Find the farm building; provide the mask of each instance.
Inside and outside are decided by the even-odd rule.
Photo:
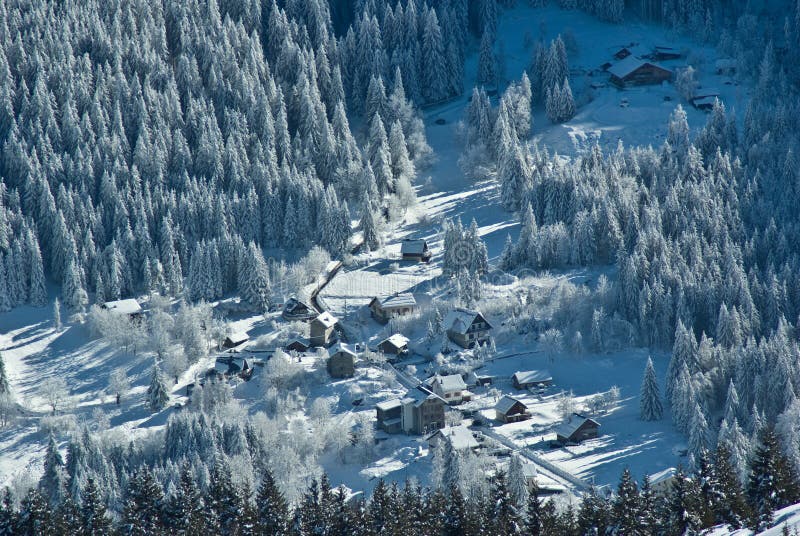
[[[223,342],[223,347],[229,349],[238,347],[245,343],[249,340],[249,336],[243,332],[235,332],[228,335]]]
[[[632,55],[632,51],[627,47],[621,47],[621,48],[615,51],[613,55],[613,57],[617,60],[622,60]]]
[[[417,304],[412,293],[400,293],[381,298],[375,297],[370,301],[369,306],[373,318],[382,323],[387,323],[391,318],[406,315],[412,313],[417,310]]]
[[[563,445],[570,444],[578,444],[588,439],[592,439],[598,437],[600,424],[596,421],[578,414],[574,414],[570,422],[562,424],[556,431],[557,438],[557,442]]]
[[[426,240],[421,239],[405,239],[401,245],[401,255],[403,260],[408,260],[420,262],[428,262],[431,257],[431,252]]]
[[[721,58],[716,60],[715,65],[715,70],[716,74],[725,75],[732,75],[736,73],[737,67],[737,63],[735,59],[727,58]]]
[[[292,296],[285,304],[282,313],[282,317],[287,320],[300,320],[304,321],[313,319],[317,314],[315,310],[305,303]]]
[[[674,467],[671,467],[649,476],[651,488],[655,493],[663,496],[667,496],[671,492],[673,483],[675,479],[677,472]]]
[[[379,428],[388,433],[399,433],[402,429],[402,411],[403,405],[401,399],[393,399],[376,404],[376,415]]]
[[[649,57],[656,61],[664,61],[669,60],[680,59],[683,55],[679,50],[672,47],[662,46],[655,46]]]
[[[466,384],[460,374],[454,374],[443,376],[437,375],[427,379],[425,382],[435,394],[441,397],[449,404],[458,404],[463,401],[467,401],[471,399],[471,393],[468,392]]]
[[[673,74],[671,70],[651,62],[639,59],[633,56],[629,56],[623,60],[611,66],[608,70],[611,76],[611,82],[618,86],[658,84],[671,79]]]
[[[250,358],[236,358],[225,356],[221,356],[216,358],[214,367],[208,371],[207,375],[228,378],[238,375],[244,377],[248,376],[252,371],[253,364]]]
[[[326,347],[330,346],[336,339],[335,327],[339,320],[328,312],[323,312],[311,321],[310,328],[310,342],[311,346]]]
[[[502,422],[509,423],[513,423],[523,421],[531,418],[528,408],[524,403],[517,399],[509,396],[503,396],[497,403],[495,406],[496,419]]]
[[[101,305],[101,308],[121,315],[126,315],[131,319],[138,319],[142,317],[143,311],[138,302],[134,299],[125,299],[106,302]]]
[[[472,348],[479,344],[489,343],[489,333],[492,327],[480,312],[461,308],[457,308],[449,313],[444,321],[444,327],[450,340],[464,348]]]
[[[346,378],[353,377],[355,372],[355,361],[357,356],[355,351],[345,343],[338,342],[329,349],[329,356],[327,362],[327,369],[332,378]]]
[[[527,371],[516,371],[512,377],[512,382],[515,388],[520,390],[527,389],[534,387],[546,387],[552,385],[552,376],[547,370],[531,370]]]
[[[445,420],[445,410],[446,402],[440,397],[421,384],[408,392],[402,400],[401,427],[406,433],[411,433],[420,435],[428,433],[443,427]]]
[[[716,101],[719,99],[720,92],[716,89],[712,88],[701,88],[696,90],[694,95],[691,100],[692,105],[697,109],[702,110],[712,110]]]
[[[408,345],[409,339],[401,334],[394,334],[385,339],[378,344],[378,350],[384,354],[394,356],[408,353]]]
[[[462,452],[479,448],[480,444],[468,427],[463,426],[451,426],[439,429],[433,433],[427,438],[431,446],[437,447],[443,445],[443,441],[449,443],[453,450],[457,452]]]
[[[310,347],[310,341],[307,339],[298,337],[293,339],[287,343],[284,347],[286,351],[303,352],[307,351]]]

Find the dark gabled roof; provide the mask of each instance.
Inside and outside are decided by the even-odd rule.
[[[525,410],[527,407],[524,403],[517,399],[513,397],[506,395],[501,398],[497,403],[495,407],[495,410],[503,414],[506,414],[518,403],[522,405]]]
[[[601,426],[598,422],[592,419],[583,417],[575,414],[570,422],[562,424],[556,430],[557,435],[567,438],[571,437],[576,432],[585,424],[588,423],[592,424],[596,427]]]
[[[649,65],[661,70],[671,73],[671,70],[652,62],[640,59],[634,56],[630,56],[612,65],[607,71],[616,78],[623,79],[630,75],[642,67]]]

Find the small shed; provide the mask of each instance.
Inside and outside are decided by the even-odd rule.
[[[389,355],[402,355],[408,353],[408,347],[409,339],[401,334],[394,334],[385,339],[378,344],[378,350],[384,354]]]
[[[506,395],[499,400],[495,406],[496,419],[505,423],[513,423],[523,421],[531,418],[527,405],[515,398]]]
[[[547,370],[516,371],[512,377],[512,382],[515,388],[520,390],[527,389],[534,387],[546,387],[552,385],[553,381],[552,376]]]
[[[326,347],[330,346],[336,339],[335,329],[338,319],[328,312],[323,312],[317,316],[311,321],[310,328],[310,342],[311,346]]]
[[[126,315],[132,319],[137,319],[142,317],[143,311],[137,300],[133,299],[121,299],[123,300],[110,301],[106,302],[101,305],[101,308],[108,311],[122,315]]]
[[[570,421],[559,426],[556,432],[557,438],[557,442],[563,445],[570,444],[578,444],[588,439],[598,438],[600,424],[596,421],[578,414],[574,414]]]
[[[386,323],[392,318],[413,313],[417,310],[417,303],[412,293],[398,293],[385,297],[375,297],[370,301],[369,306],[371,314],[376,320],[382,323]]]
[[[433,433],[427,438],[429,443],[433,446],[440,446],[445,442],[449,443],[453,450],[459,452],[470,450],[474,450],[480,447],[480,444],[474,436],[471,430],[465,426],[453,426],[441,428]]]
[[[234,332],[226,337],[223,343],[223,347],[228,348],[235,348],[240,346],[249,340],[249,336],[244,332]]]
[[[346,378],[353,377],[355,372],[355,361],[357,356],[354,350],[344,343],[338,342],[329,349],[329,356],[327,362],[327,369],[332,378]]]
[[[665,81],[671,80],[673,73],[671,70],[649,61],[642,60],[633,56],[629,56],[623,60],[611,66],[608,70],[611,76],[611,82],[620,87],[624,87],[628,85],[638,85],[659,84]]]
[[[423,239],[404,239],[401,245],[401,255],[403,260],[409,260],[419,262],[430,262],[431,254],[427,241]]]

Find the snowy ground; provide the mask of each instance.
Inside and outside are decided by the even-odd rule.
[[[489,363],[486,371],[507,377],[519,369],[548,368],[557,384],[541,402],[526,396],[533,404],[534,420],[493,428],[521,445],[533,445],[542,456],[582,478],[601,484],[614,484],[625,465],[638,477],[681,462],[673,450],[684,441],[671,427],[668,415],[657,424],[638,421],[638,390],[648,351],[640,349],[614,354],[573,356],[565,353],[550,361],[534,344],[521,340],[497,348],[500,355],[530,353]],[[550,125],[540,108],[535,111],[533,138],[539,145],[568,156],[583,150],[596,139],[606,148],[614,148],[620,139],[627,145],[661,144],[669,115],[681,99],[671,85],[622,90],[611,87],[589,90],[589,83],[605,81],[606,74],[587,75],[611,58],[614,47],[636,42],[646,49],[657,43],[694,50],[693,55],[706,58],[700,70],[701,85],[718,87],[728,108],[744,109],[746,95],[733,81],[713,74],[714,52],[668,33],[662,28],[634,22],[622,26],[606,25],[578,11],[565,12],[553,7],[533,10],[523,3],[502,15],[498,35],[503,36],[509,80],[518,79],[530,59],[530,50],[523,47],[525,32],[547,41],[571,29],[578,51],[569,57],[575,95],[584,102],[574,119],[562,125]],[[51,310],[24,307],[0,315],[0,346],[13,388],[27,412],[14,427],[0,431],[0,484],[38,473],[45,437],[38,432],[38,419],[49,412],[40,387],[46,378],[64,376],[71,388],[72,411],[80,422],[92,422],[92,411],[100,406],[110,418],[112,432],[131,437],[164,425],[169,411],[152,417],[143,404],[153,356],[128,352],[91,339],[84,325],[66,322],[63,331],[54,332]],[[467,181],[457,164],[461,149],[454,136],[456,122],[461,119],[477,68],[474,50],[466,65],[467,81],[462,99],[425,112],[428,139],[438,158],[434,165],[420,174],[419,204],[390,235],[386,248],[376,253],[360,255],[323,290],[320,298],[334,313],[357,325],[364,340],[374,339],[382,328],[365,316],[363,307],[372,296],[410,290],[422,304],[441,291],[439,259],[441,252],[440,231],[444,217],[460,217],[466,225],[474,217],[493,260],[500,254],[506,234],[518,234],[517,218],[500,207],[496,183]],[[335,484],[341,482],[356,491],[369,489],[378,477],[400,481],[413,476],[425,483],[431,470],[428,446],[417,437],[395,436],[381,443],[374,462],[363,464],[343,464],[334,457],[324,457],[323,464]],[[580,447],[550,450],[546,444],[558,419],[553,394],[563,389],[583,398],[607,391],[614,384],[621,389],[620,405],[599,418],[603,436]],[[374,403],[404,392],[398,385],[380,385],[378,368],[359,369],[359,378],[314,387],[307,397],[330,396],[338,401],[334,411],[344,416],[362,412],[373,414]],[[399,262],[399,241],[408,235],[428,239],[436,255],[430,265]],[[124,366],[131,378],[132,392],[119,408],[105,392],[109,371]],[[274,335],[271,317],[233,317],[233,330],[249,331],[251,338]],[[560,274],[538,274],[532,281],[535,286],[551,286],[564,279],[596,279],[597,272],[577,271]],[[234,393],[251,412],[259,408],[259,393],[246,384]],[[703,126],[706,115],[683,103],[693,130]],[[186,373],[172,391],[177,401],[196,370]],[[475,408],[488,408],[495,402],[478,388]],[[654,355],[657,371],[662,378],[668,356]],[[361,392],[365,403],[356,409],[352,404],[354,394]],[[423,325],[411,334],[417,341],[425,334]],[[503,393],[514,392],[510,384],[499,385]],[[629,99],[629,108],[619,107],[622,98]],[[666,62],[671,69],[686,61]],[[513,292],[498,285],[496,292]],[[433,123],[444,118],[444,126]]]

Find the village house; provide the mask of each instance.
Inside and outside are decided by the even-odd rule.
[[[472,348],[479,344],[484,344],[489,342],[489,333],[492,327],[480,312],[470,310],[463,308],[457,308],[449,313],[444,321],[444,327],[449,339],[463,348]]]
[[[682,58],[683,54],[679,50],[672,47],[662,46],[656,45],[648,57],[656,61],[664,61],[678,59]]]
[[[222,347],[230,349],[235,348],[240,346],[249,340],[249,336],[243,332],[235,332],[228,335],[223,342]]]
[[[429,262],[432,255],[426,240],[420,239],[405,239],[401,244],[401,256],[403,260],[407,260],[419,262]]]
[[[675,482],[677,471],[673,466],[654,474],[650,475],[649,478],[650,485],[653,492],[662,496],[667,497],[672,490],[673,483]]]
[[[357,357],[356,352],[348,345],[342,342],[338,342],[329,349],[329,356],[327,362],[327,369],[331,377],[336,378],[346,378],[353,377],[355,373],[355,361]]]
[[[442,398],[449,404],[458,404],[462,402],[471,400],[471,393],[467,390],[467,386],[461,375],[457,374],[441,376],[437,375],[427,379],[425,382],[433,392]]]
[[[376,404],[376,416],[379,429],[391,434],[402,432],[402,411],[403,405],[401,399],[392,399]]]
[[[499,400],[495,406],[496,419],[505,423],[513,423],[523,421],[531,418],[531,415],[526,404],[517,399],[506,395]]]
[[[294,297],[291,297],[284,306],[282,313],[283,318],[290,321],[297,320],[307,321],[313,319],[317,314],[315,310],[305,303]]]
[[[445,412],[446,402],[442,398],[420,384],[415,388],[409,391],[401,401],[402,406],[401,419],[401,427],[404,432],[420,435],[426,434],[443,427],[445,423]]]
[[[715,103],[719,98],[720,93],[719,90],[712,88],[700,88],[695,91],[691,101],[692,104],[696,109],[709,111],[713,109]]]
[[[574,414],[569,422],[563,424],[556,429],[556,440],[560,445],[574,444],[578,444],[588,439],[598,438],[599,434],[599,428],[600,424],[596,421],[578,414]]]
[[[665,81],[671,80],[673,74],[672,71],[655,63],[637,58],[633,56],[629,56],[608,68],[611,78],[611,82],[620,87],[625,87],[631,85],[646,85],[659,84]]]
[[[307,351],[311,347],[310,342],[307,338],[298,337],[291,340],[285,345],[284,349],[288,352],[294,351],[300,353]]]
[[[401,334],[394,334],[379,343],[377,347],[379,351],[388,356],[396,356],[403,355],[408,353],[408,347],[409,339]]]
[[[207,376],[215,376],[219,378],[230,378],[235,376],[239,376],[248,379],[252,371],[253,364],[250,358],[225,356],[218,356],[215,361],[214,367],[207,372]]]
[[[311,346],[322,347],[327,347],[334,343],[336,339],[335,327],[339,320],[328,312],[323,312],[312,320],[310,326],[310,342]]]
[[[132,320],[137,320],[143,317],[143,310],[137,300],[133,299],[121,299],[123,300],[110,301],[106,302],[101,305],[101,309],[107,310],[114,313],[122,315],[126,315]]]
[[[369,306],[372,317],[378,321],[385,324],[392,318],[406,315],[412,313],[417,310],[417,304],[412,293],[399,293],[393,295],[381,298],[376,296],[370,301]]]
[[[451,448],[457,452],[462,452],[479,449],[480,444],[473,434],[471,430],[465,426],[451,426],[442,428],[434,432],[428,437],[428,441],[431,446],[436,447],[442,446],[445,442],[450,444]]]
[[[543,370],[516,371],[512,377],[512,382],[515,388],[519,390],[526,390],[532,388],[548,387],[553,384],[552,376],[548,371]]]

